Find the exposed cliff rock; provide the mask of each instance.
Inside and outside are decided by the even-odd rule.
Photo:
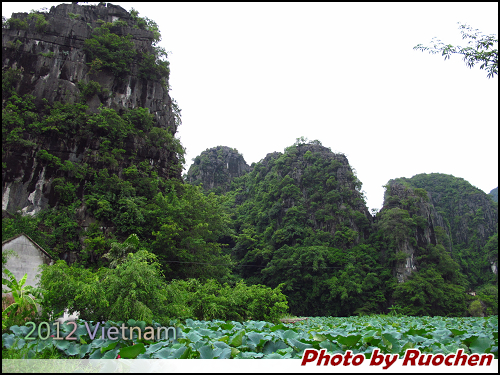
[[[449,235],[442,229],[446,228],[442,217],[437,212],[429,200],[427,193],[421,189],[416,190],[391,180],[387,187],[384,198],[384,204],[379,216],[379,221],[388,238],[393,239],[396,246],[396,258],[394,272],[399,282],[405,282],[411,274],[419,268],[416,259],[420,254],[420,248],[426,249],[430,245],[435,245],[439,242],[436,233],[436,228],[441,226],[441,244],[451,250],[451,243]]]
[[[187,182],[193,185],[203,184],[203,189],[214,191],[218,193],[224,193],[229,190],[231,182],[234,178],[239,177],[248,172],[250,168],[240,153],[235,149],[225,146],[218,146],[204,151],[198,156],[194,160],[188,171],[186,178]]]
[[[9,23],[10,28],[2,30],[2,61],[3,81],[11,86],[1,92],[4,114],[9,115],[4,135],[2,160],[4,164],[2,174],[3,188],[2,209],[10,211],[21,210],[26,213],[33,214],[45,208],[57,205],[62,194],[55,194],[53,183],[56,178],[64,178],[77,186],[76,198],[83,199],[84,187],[93,179],[93,173],[87,173],[84,177],[76,178],[75,169],[71,171],[62,167],[68,161],[88,171],[98,171],[104,168],[120,176],[126,167],[146,161],[162,177],[180,179],[182,154],[172,141],[178,126],[178,118],[168,92],[168,70],[164,69],[158,74],[154,74],[159,52],[154,47],[155,36],[154,31],[138,27],[138,20],[121,7],[109,4],[82,6],[72,3],[52,7],[48,13],[15,13]],[[131,65],[125,64],[122,71],[115,69],[112,60],[106,60],[108,53],[119,54],[118,44],[105,45],[109,41],[116,43],[132,43],[127,55]],[[141,129],[135,116],[148,116],[137,111],[124,120],[117,117],[144,107],[152,116],[152,122]],[[97,35],[109,36],[108,40],[94,43],[94,51],[85,42]],[[97,121],[93,113],[114,118],[105,125]],[[33,108],[29,107],[31,102],[24,94],[33,95]],[[106,112],[102,109],[109,109],[116,112]],[[26,109],[16,104],[22,102]],[[12,99],[14,94],[20,99]]]
[[[461,178],[443,174],[434,173],[417,175],[410,178],[399,178],[389,182],[384,202],[384,208],[380,213],[386,213],[395,208],[406,211],[413,222],[408,221],[408,232],[405,241],[398,243],[398,249],[402,254],[406,254],[404,261],[402,256],[397,258],[398,262],[396,269],[399,281],[404,281],[418,266],[412,259],[419,255],[420,250],[431,244],[439,244],[443,245],[460,267],[472,287],[478,286],[491,281],[494,277],[490,270],[496,271],[495,262],[496,258],[486,247],[487,242],[496,231],[498,220],[498,206],[488,195]],[[385,235],[390,237],[390,231]]]
[[[481,249],[486,244],[490,236],[495,233],[498,220],[498,207],[487,194],[463,179],[449,175],[437,173],[416,175],[411,178],[401,178],[395,180],[406,183],[415,188],[421,188],[426,190],[432,204],[447,223],[454,245],[460,245],[467,246],[474,245]]]
[[[93,96],[88,103],[91,110],[96,110],[101,103],[108,107],[116,109],[143,107],[148,108],[155,116],[158,126],[171,129],[175,133],[176,125],[167,88],[158,80],[148,80],[139,78],[140,55],[132,63],[129,74],[123,77],[115,76],[110,70],[105,68],[100,71],[93,70],[84,48],[84,42],[92,36],[94,29],[108,22],[117,24],[111,27],[110,31],[119,36],[131,35],[131,39],[138,54],[153,53],[154,32],[133,27],[136,23],[128,12],[120,6],[109,4],[82,6],[75,4],[63,4],[51,8],[49,13],[41,13],[45,17],[47,24],[43,31],[37,31],[35,17],[30,20],[27,13],[16,13],[12,17],[28,22],[28,30],[2,29],[2,69],[10,68],[20,69],[22,73],[16,85],[16,90],[20,95],[31,94],[35,96],[36,103],[41,105],[44,98],[51,104],[56,101],[69,102],[78,101],[81,92],[77,84],[81,81],[87,82],[93,80],[99,83],[104,91],[109,92],[109,97],[103,98],[98,95]],[[123,26],[115,21],[123,21],[128,26]],[[19,41],[21,46],[12,48]],[[75,14],[76,18],[69,17]]]

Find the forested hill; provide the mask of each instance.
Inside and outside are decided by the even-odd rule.
[[[69,204],[97,191],[96,181],[117,175],[132,178],[133,173],[180,179],[184,151],[175,137],[176,130],[180,123],[178,108],[168,94],[169,80],[169,65],[164,51],[155,45],[160,38],[155,23],[148,23],[117,6],[79,6],[74,3],[55,6],[48,12],[16,13],[2,28],[2,49],[3,157],[4,167],[2,171],[4,208],[11,210],[19,209],[32,214],[49,207]],[[109,208],[99,207],[95,202],[94,211]],[[119,209],[110,202],[109,210]],[[86,214],[82,213],[81,219],[86,221]],[[80,207],[83,212],[87,207]]]
[[[361,183],[345,155],[333,152],[319,142],[301,138],[281,152],[275,151],[249,167],[238,150],[225,146],[211,147],[195,158],[185,177],[181,177],[185,151],[175,133],[181,124],[181,111],[169,94],[170,67],[166,53],[158,44],[161,38],[156,22],[112,4],[84,5],[73,3],[54,6],[47,12],[16,13],[2,25],[2,241],[24,232],[56,259],[66,260],[53,268],[74,275],[120,271],[117,265],[141,258],[140,267],[158,267],[161,282],[177,281],[194,288],[227,291],[236,285],[250,293],[269,293],[285,307],[283,292],[293,315],[344,315],[398,312],[413,315],[444,315],[493,314],[497,311],[498,206],[491,197],[460,178],[442,174],[420,175],[388,181],[382,210],[373,216],[367,210]],[[219,289],[215,281],[229,285]],[[477,298],[466,294],[474,289]],[[146,296],[141,303],[153,303]],[[270,291],[259,284],[278,289]]]
[[[450,242],[452,255],[467,275],[471,286],[476,287],[490,280],[492,276],[490,271],[491,265],[496,263],[497,255],[488,251],[484,251],[486,245],[490,239],[498,230],[498,204],[487,194],[463,179],[444,174],[434,173],[416,175],[411,178],[400,178],[395,180],[412,187],[425,189],[429,196],[430,200],[436,209],[436,213],[443,218],[446,226],[445,230],[451,234]]]
[[[145,248],[157,254],[166,272],[171,264],[164,261],[219,259],[220,246],[214,243],[220,233],[226,233],[225,216],[217,212],[216,203],[202,195],[197,189],[182,183],[181,175],[184,150],[175,134],[180,124],[180,110],[168,94],[170,70],[166,52],[157,45],[161,35],[155,22],[112,4],[87,5],[83,6],[72,3],[52,7],[49,12],[16,13],[2,24],[2,137],[3,241],[24,231],[55,258],[79,262],[88,268],[109,265],[113,257],[104,255],[134,233],[138,235]],[[168,273],[170,278],[200,275],[193,270],[201,267],[192,265]],[[204,267],[205,275],[219,276],[228,272],[227,268]],[[177,245],[181,246],[187,254],[177,251]],[[119,251],[114,258],[127,255]]]
[[[497,187],[493,189],[492,189],[489,194],[490,195],[491,195],[493,200],[498,203],[498,187]]]
[[[497,205],[483,192],[462,179],[442,174],[422,175],[388,181],[383,207],[374,218],[368,212],[361,192],[361,183],[354,174],[345,156],[333,153],[318,141],[298,140],[283,152],[272,152],[250,168],[250,172],[235,178],[219,174],[219,184],[231,187],[225,196],[233,218],[234,240],[229,244],[235,261],[245,266],[236,268],[236,273],[249,282],[276,286],[283,282],[293,311],[305,312],[305,300],[310,312],[313,304],[317,314],[348,314],[375,311],[395,303],[410,314],[428,314],[432,311],[463,311],[465,302],[462,296],[466,290],[480,289],[496,283],[497,246],[495,240],[498,217]],[[226,166],[220,146],[206,151],[196,158],[190,169],[200,175],[213,176],[214,166]],[[445,298],[423,291],[432,289],[432,285],[439,285],[439,289],[450,298]],[[204,186],[206,193],[222,191],[208,184]],[[369,288],[374,287],[380,295],[373,301],[367,296],[375,291]]]

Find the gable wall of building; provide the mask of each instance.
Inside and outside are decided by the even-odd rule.
[[[32,242],[24,235],[15,238],[2,244],[2,251],[7,250],[12,250],[16,253],[10,256],[7,261],[6,268],[13,273],[17,280],[20,281],[24,274],[28,274],[25,285],[30,285],[35,287],[38,281],[36,277],[39,272],[38,267],[42,264],[52,264],[52,259],[45,254]]]

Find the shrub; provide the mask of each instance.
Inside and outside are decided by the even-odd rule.
[[[222,286],[213,279],[209,279],[203,283],[196,279],[187,280],[174,280],[168,284],[164,292],[166,299],[169,303],[167,307],[167,313],[170,317],[183,319],[190,318],[201,320],[210,320],[214,319],[242,321],[249,319],[271,321],[277,322],[282,315],[288,310],[286,296],[281,293],[281,285],[274,289],[263,285],[257,285],[247,286],[243,281],[239,281],[233,288],[226,283]]]
[[[23,325],[27,319],[31,319],[36,315],[37,309],[37,305],[40,301],[40,293],[38,289],[28,285],[24,285],[27,278],[27,274],[18,282],[13,274],[7,269],[3,269],[3,273],[9,278],[2,278],[2,285],[8,286],[8,289],[2,289],[2,293],[11,293],[12,297],[2,297],[2,331],[8,327],[14,325]]]
[[[103,68],[109,68],[115,76],[122,76],[130,73],[130,68],[136,55],[134,44],[131,40],[132,35],[120,36],[110,32],[109,27],[111,24],[104,24],[100,27],[95,29],[92,38],[85,40],[83,49],[88,55],[89,65],[96,69]],[[94,67],[97,58],[100,63],[98,68]]]
[[[142,130],[148,132],[152,129],[155,123],[154,115],[150,113],[148,108],[137,107],[126,112],[123,116],[126,119],[133,125],[136,130]]]
[[[85,83],[81,81],[78,82],[78,88],[80,89],[81,95],[85,98],[90,98],[96,94],[100,93],[102,92],[102,88],[100,84],[97,82],[92,80],[87,83]]]
[[[480,301],[478,300],[474,300],[469,306],[468,311],[471,316],[476,317],[480,317],[484,316],[483,309],[483,307]]]
[[[143,320],[151,324],[153,316],[162,316],[165,304],[164,295],[161,290],[164,286],[155,255],[143,250],[137,252],[129,254],[124,262],[113,269],[102,267],[96,272],[74,266],[69,266],[63,261],[57,261],[55,265],[49,266],[42,266],[42,272],[40,282],[44,297],[42,304],[45,316],[49,317],[61,312],[67,307],[70,313],[78,311],[81,319],[95,321],[105,320],[124,321],[130,319]]]
[[[39,13],[35,13],[35,11],[31,11],[29,15],[28,14],[28,19],[30,20],[34,18],[35,20],[35,27],[38,32],[45,32],[47,28],[49,23],[46,20],[44,15]]]
[[[46,53],[40,52],[39,54],[43,56],[44,57],[48,57],[50,58],[54,56],[55,54],[54,52],[50,51]]]
[[[168,79],[170,71],[169,66],[169,62],[166,60],[160,60],[160,54],[142,53],[142,59],[138,65],[139,77],[150,80],[158,80],[164,78]],[[163,51],[163,55],[166,56],[166,52]]]
[[[54,187],[54,190],[58,195],[60,199],[60,203],[65,204],[70,204],[76,200],[76,190],[78,186],[73,185],[71,182],[66,182],[65,177],[60,177],[54,179],[52,186]]]
[[[7,42],[7,47],[10,48],[14,49],[15,51],[19,51],[20,46],[23,44],[20,40],[16,39],[13,43],[12,41]]]
[[[27,21],[15,18],[9,18],[6,23],[9,27],[11,29],[24,30],[28,29],[28,25]]]

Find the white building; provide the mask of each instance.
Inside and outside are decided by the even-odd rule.
[[[11,250],[15,252],[8,257],[7,263],[5,267],[15,276],[18,281],[27,273],[27,279],[25,285],[30,285],[36,288],[38,280],[36,278],[39,272],[38,267],[43,264],[54,265],[54,259],[40,246],[28,236],[24,234],[20,234],[2,242],[2,254],[6,250]]]
[[[9,256],[5,268],[7,269],[14,275],[17,281],[20,281],[23,276],[27,273],[27,278],[24,285],[30,285],[37,288],[37,276],[39,273],[39,266],[43,264],[53,265],[55,262],[53,258],[40,246],[28,236],[24,234],[20,234],[2,242],[2,253],[7,250],[11,250],[15,253]],[[69,315],[67,311],[65,311],[63,318],[59,318],[60,321],[72,320],[78,317],[79,314]],[[2,297],[6,296],[6,294],[2,293]]]

